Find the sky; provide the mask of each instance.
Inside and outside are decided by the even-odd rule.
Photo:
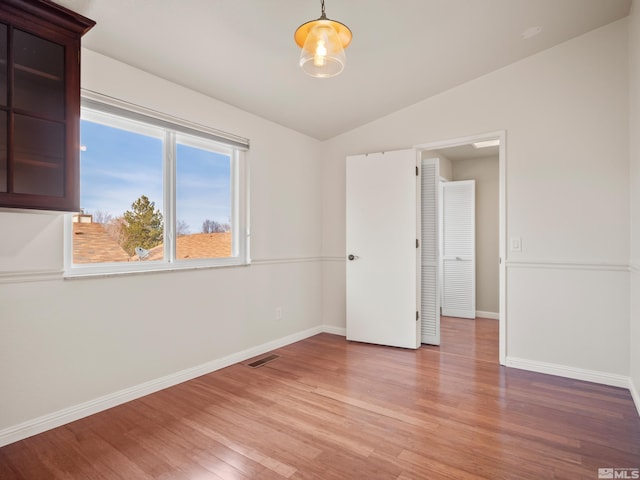
[[[82,147],[80,165],[81,207],[85,213],[94,214],[98,212],[107,213],[116,218],[131,208],[131,204],[142,195],[146,195],[162,212],[163,204],[162,184],[163,180],[162,139],[87,121],[83,119],[81,123],[81,143]],[[199,233],[205,219],[215,220],[221,223],[230,223],[230,160],[228,156],[178,143],[176,167],[176,202],[177,220],[185,222],[189,227],[189,233]]]

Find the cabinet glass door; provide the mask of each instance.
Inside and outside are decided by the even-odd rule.
[[[13,53],[14,79],[13,108],[21,110],[51,119],[60,120],[65,120],[64,50],[63,46],[43,39],[15,28],[13,36]]]
[[[7,47],[8,43],[7,30],[7,26],[4,24],[0,24],[0,105],[7,106]]]
[[[6,25],[0,23],[0,107],[6,107],[8,103],[7,100],[7,58],[8,30]],[[7,192],[7,127],[7,112],[4,110],[0,110],[0,192]]]
[[[14,137],[13,150],[13,177],[12,187],[13,193],[63,197],[65,189],[65,122],[64,46],[14,28],[12,45],[13,57],[13,92],[12,101]]]
[[[64,161],[65,157],[64,138],[64,124],[33,118],[26,116],[14,114],[14,162],[13,189],[15,193],[54,196],[62,197],[64,193]]]
[[[8,192],[7,177],[7,113],[4,111],[0,111],[0,192]]]

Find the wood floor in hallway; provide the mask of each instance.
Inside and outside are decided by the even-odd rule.
[[[256,369],[241,363],[1,448],[0,453],[0,479],[179,479],[309,479],[328,480],[363,479],[598,479],[598,468],[640,467],[640,419],[627,390],[502,367],[498,363],[498,321],[482,319],[470,320],[442,318],[442,347],[424,346],[416,351],[349,342],[339,336],[323,333],[272,352],[280,357]]]

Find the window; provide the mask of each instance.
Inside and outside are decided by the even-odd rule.
[[[67,216],[66,269],[68,276],[78,275],[248,264],[247,168],[246,161],[247,140],[109,99],[109,104],[97,100],[93,98],[83,98],[81,115],[80,192],[81,213]]]

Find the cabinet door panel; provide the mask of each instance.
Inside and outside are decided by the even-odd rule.
[[[33,118],[16,114],[14,118],[14,166],[13,187],[14,193],[55,196],[62,197],[64,193],[65,129],[63,124]]]
[[[5,111],[0,111],[0,192],[7,192],[8,188],[7,187],[7,115]]]
[[[8,30],[6,24],[0,24],[0,105],[5,106],[7,105],[7,60]]]
[[[14,108],[23,110],[53,119],[65,120],[64,53],[64,47],[31,34],[15,29],[13,47],[14,57]]]

